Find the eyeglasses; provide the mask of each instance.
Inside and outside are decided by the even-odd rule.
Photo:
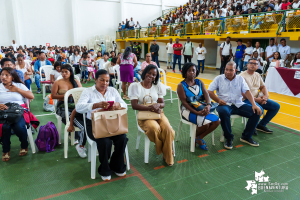
[[[253,65],[258,65],[258,63],[251,62],[247,63]]]

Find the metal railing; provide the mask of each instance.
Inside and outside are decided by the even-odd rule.
[[[220,18],[198,20],[187,22],[183,22],[171,24],[167,24],[159,26],[153,26],[132,30],[127,30],[117,31],[117,39],[143,38],[152,37],[166,37],[171,36],[202,35],[219,35],[226,34],[233,33],[231,34],[239,33],[243,34],[254,33],[272,33],[280,34],[280,32],[293,31],[300,31],[300,9],[291,9],[293,10],[288,10],[276,12],[270,12],[247,14],[243,15]]]

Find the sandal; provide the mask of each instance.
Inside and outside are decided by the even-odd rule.
[[[4,162],[8,162],[10,159],[10,152],[6,153],[3,153],[2,158],[3,163]]]
[[[124,96],[123,94],[123,98],[125,101],[127,96],[125,94]]]
[[[21,149],[19,155],[20,156],[25,156],[28,152],[28,148],[24,149]]]
[[[203,142],[205,140],[198,138],[200,139],[196,138],[195,141],[195,146],[197,146],[197,145],[203,150],[208,150],[208,149],[205,142]],[[199,143],[196,142],[198,141],[202,141],[203,144],[204,145],[200,145]]]

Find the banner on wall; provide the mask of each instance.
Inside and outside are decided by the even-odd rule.
[[[50,43],[46,43],[46,46],[49,47],[50,47]]]

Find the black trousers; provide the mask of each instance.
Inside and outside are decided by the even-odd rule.
[[[137,60],[138,62],[140,59],[140,54],[136,54]]]
[[[113,84],[112,79],[116,78],[116,76],[112,75],[110,75],[110,79],[109,86],[112,87],[113,87]]]
[[[184,63],[186,63],[188,62],[186,61],[191,62],[191,55],[184,55]]]
[[[221,60],[220,74],[224,74],[224,72],[226,65],[229,61],[229,57],[231,56],[227,55],[229,56],[223,56],[222,54],[223,60],[224,61]]]
[[[98,173],[102,176],[108,176],[112,174],[113,172],[120,173],[124,173],[126,170],[126,166],[124,160],[125,147],[126,147],[128,139],[126,135],[126,134],[119,135],[111,137],[95,139],[92,132],[92,125],[91,120],[87,119],[86,120],[86,127],[87,133],[90,139],[94,140],[97,144],[97,148],[99,153],[99,160],[101,164],[98,168]],[[114,144],[114,151],[111,157],[111,154],[112,144]],[[79,120],[78,121],[84,125],[83,121]],[[109,161],[110,158],[110,163]]]
[[[80,74],[80,70],[79,65],[73,65],[74,69],[75,67],[75,73],[74,71],[75,75],[77,74]]]

